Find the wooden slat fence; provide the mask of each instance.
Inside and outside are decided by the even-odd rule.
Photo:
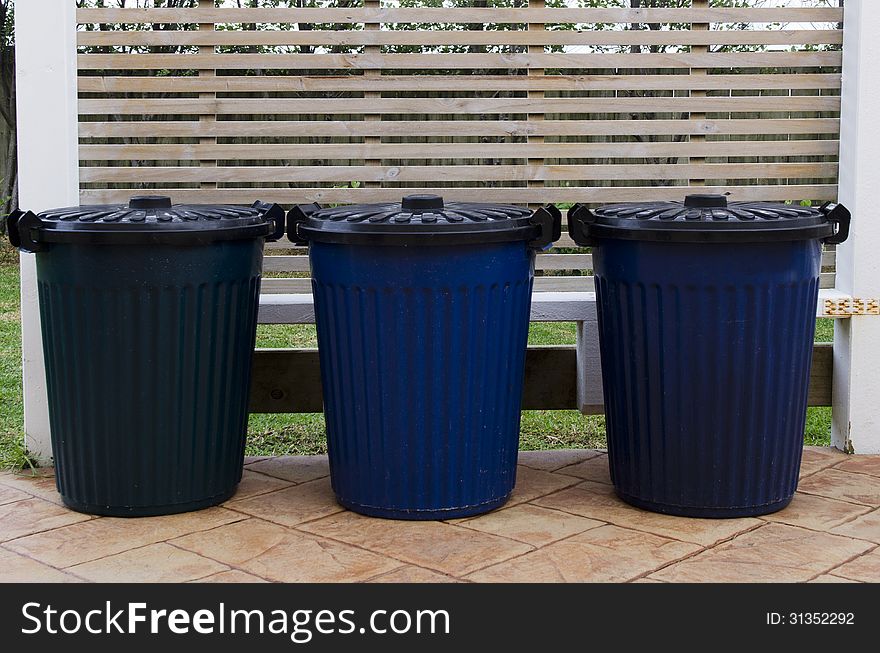
[[[518,0],[513,7],[492,7],[491,3],[449,2],[447,7],[400,7],[384,0],[363,0],[361,7],[326,0],[305,8],[216,6],[210,0],[195,8],[95,8],[79,10],[82,201],[91,203],[122,202],[134,193],[157,192],[173,195],[175,201],[249,203],[253,201],[344,203],[396,200],[408,192],[435,192],[462,200],[511,202],[524,204],[679,199],[697,185],[701,192],[729,192],[734,200],[822,201],[836,198],[842,9],[826,7],[712,7],[704,0],[683,8],[556,8],[541,0]],[[589,290],[590,255],[566,253],[539,257],[539,290]],[[304,258],[285,255],[267,261],[268,272],[307,274]],[[308,279],[267,279],[266,292],[307,292]],[[826,253],[822,286],[833,286],[833,252]]]

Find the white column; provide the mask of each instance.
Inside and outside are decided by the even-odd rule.
[[[844,16],[844,42],[841,123],[839,200],[849,208],[853,215],[851,236],[837,251],[837,289],[856,298],[880,298],[880,212],[878,198],[880,191],[880,166],[877,162],[880,149],[880,131],[877,126],[880,113],[880,73],[877,68],[880,57],[880,1],[846,0]],[[880,316],[857,315],[835,321],[834,350],[832,443],[836,448],[857,453],[880,453]]]
[[[76,3],[72,0],[19,0],[15,5],[17,118],[20,207],[36,212],[51,208],[78,204],[79,193],[77,112]],[[26,444],[31,454],[44,464],[51,461],[51,447],[36,279],[35,258],[33,254],[21,254],[21,299],[24,401]]]

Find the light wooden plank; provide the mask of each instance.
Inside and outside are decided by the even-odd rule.
[[[307,76],[281,75],[220,75],[209,79],[190,76],[110,76],[80,75],[79,92],[98,93],[137,93],[251,92],[392,91],[518,91],[541,90],[571,91],[628,90],[691,90],[840,89],[840,73],[766,74],[712,74],[697,78],[682,74],[652,75],[565,75],[550,73],[537,77],[522,75],[385,75],[369,78],[362,74]]]
[[[177,203],[215,203],[250,204],[256,199],[287,204],[316,202],[330,204],[348,204],[393,201],[399,201],[402,196],[414,192],[440,194],[461,201],[518,203],[567,202],[601,203],[658,200],[681,200],[693,189],[686,186],[643,187],[631,186],[609,187],[547,187],[542,189],[485,187],[461,188],[429,187],[409,188],[269,188],[219,189],[215,190],[150,188],[151,193],[171,196]],[[701,191],[708,193],[731,193],[731,201],[837,200],[837,184],[780,184],[776,185],[731,186],[707,186]],[[80,195],[82,204],[125,203],[133,194],[143,194],[143,189],[82,189]]]
[[[838,67],[842,60],[840,51],[813,51],[781,52],[642,53],[635,54],[577,53],[556,53],[542,54],[520,53],[501,53],[461,54],[457,53],[391,54],[245,54],[239,53],[217,54],[85,54],[78,56],[79,70],[176,70],[199,69],[244,70],[264,69],[302,70],[391,69],[445,70],[454,69],[523,69],[536,68],[583,69],[708,68]]]
[[[704,179],[800,179],[837,177],[837,163],[726,163],[722,164],[614,165],[498,165],[400,166],[303,166],[139,167],[82,167],[80,173],[81,183],[158,183],[215,182],[219,183],[318,182],[348,182],[352,180],[387,182],[577,180],[659,180],[699,178]]]
[[[536,292],[592,292],[594,288],[594,277],[580,276],[575,277],[553,276],[547,277],[536,277],[534,281],[534,288]],[[312,288],[311,279],[305,278],[267,278],[262,280],[262,293],[267,294],[299,294],[311,292]]]
[[[370,122],[363,121],[225,120],[204,127],[194,120],[162,121],[80,121],[79,134],[85,138],[150,137],[159,138],[178,137],[187,138],[204,136],[227,137],[310,137],[419,136],[480,136],[513,137],[534,135],[557,136],[685,135],[696,134],[729,135],[798,134],[839,134],[839,118],[768,119],[735,119],[695,121],[683,120],[550,120],[530,122],[523,120],[439,120],[419,121],[393,120]]]
[[[532,322],[597,322],[595,292],[535,292],[532,296],[530,318]],[[258,321],[263,324],[314,324],[315,318],[312,294],[264,294],[259,296],[259,308]],[[833,289],[824,289],[819,291],[819,296],[815,311],[815,317],[830,317],[825,314],[825,301],[830,300],[837,302],[849,297],[845,294]],[[850,319],[848,314],[829,316],[838,319]]]
[[[115,23],[130,24],[169,23],[355,23],[491,23],[495,24],[558,23],[717,23],[837,23],[843,19],[842,8],[820,7],[783,7],[779,8],[721,7],[707,9],[675,8],[528,8],[513,9],[454,7],[432,8],[237,8],[230,7],[217,8],[206,6],[192,9],[166,8],[87,8],[77,9],[77,22],[81,24]]]
[[[250,145],[231,144],[215,145],[181,144],[115,145],[80,145],[80,158],[85,161],[119,161],[142,160],[162,161],[181,160],[265,160],[308,161],[343,159],[408,159],[529,158],[540,157],[557,159],[578,158],[606,158],[755,156],[760,157],[837,155],[839,145],[837,140],[777,140],[771,141],[645,142],[598,143],[589,142],[567,143],[454,143],[314,144]]]
[[[534,281],[534,288],[536,292],[592,292],[594,288],[594,276],[537,276]],[[262,281],[262,293],[267,294],[295,294],[308,293],[312,291],[311,278],[267,278]],[[827,289],[834,287],[834,273],[821,273],[820,278],[820,288]]]
[[[539,254],[536,258],[535,270],[587,270],[592,268],[592,254]],[[310,272],[309,257],[304,255],[282,255],[278,256],[264,256],[263,270],[267,272],[288,272],[305,273]]]
[[[138,30],[78,31],[78,44],[85,47],[128,46],[285,46],[311,45],[326,46],[443,45],[704,45],[837,45],[842,43],[842,31],[830,29],[715,30],[704,32],[681,30],[548,30],[542,33],[522,30],[344,30],[221,30],[210,34],[189,30]]]
[[[840,98],[836,96],[750,96],[718,97],[652,97],[648,103],[641,97],[618,98],[594,97],[531,99],[527,98],[381,98],[374,99],[339,98],[329,102],[325,99],[85,99],[79,100],[79,112],[84,115],[159,115],[248,114],[253,115],[286,114],[408,114],[434,115],[465,114],[556,113],[560,114],[619,113],[729,112],[837,112],[840,107]]]

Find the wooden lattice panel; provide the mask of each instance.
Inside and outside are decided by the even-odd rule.
[[[679,9],[549,8],[542,2],[519,2],[520,7],[492,7],[400,8],[369,0],[361,7],[269,8],[207,7],[184,9],[80,9],[81,196],[88,202],[124,201],[131,193],[160,191],[186,202],[358,202],[396,199],[415,188],[472,200],[519,202],[596,202],[681,198],[692,185],[730,192],[735,200],[823,200],[836,198],[842,8],[708,8],[702,3]]]

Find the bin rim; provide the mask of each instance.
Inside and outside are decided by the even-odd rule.
[[[303,245],[313,242],[359,245],[423,246],[428,245],[474,245],[505,242],[526,241],[531,248],[542,249],[549,247],[561,237],[561,211],[550,203],[534,211],[514,205],[487,203],[446,202],[438,195],[418,194],[404,197],[401,201],[325,208],[317,204],[295,205],[288,215],[288,237],[294,244]]]
[[[284,211],[279,205],[256,202],[251,206],[210,204],[172,204],[171,199],[163,196],[141,196],[132,198],[128,204],[81,205],[48,210],[37,214],[27,211],[16,211],[9,218],[9,238],[13,245],[27,252],[38,252],[55,243],[99,245],[201,245],[219,241],[265,238],[269,240],[278,240],[284,233]]]
[[[806,206],[767,202],[728,202],[725,195],[689,195],[684,202],[639,202],[603,205],[593,210],[582,204],[575,204],[568,212],[569,233],[578,245],[590,246],[603,239],[640,240],[663,242],[708,243],[753,243],[808,240],[820,240],[832,244],[842,243],[848,237],[851,215],[843,205],[829,202],[820,207]]]

